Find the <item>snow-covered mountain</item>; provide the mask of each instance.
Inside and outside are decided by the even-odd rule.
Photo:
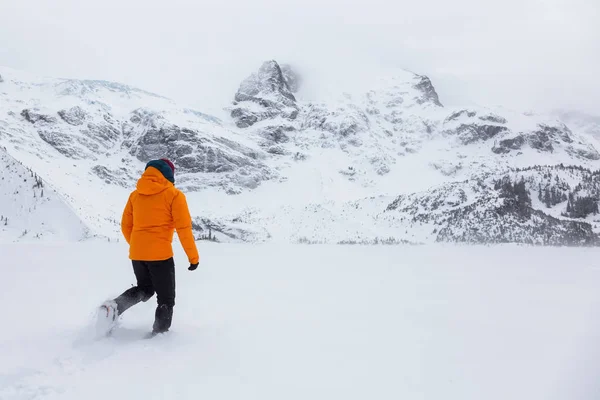
[[[554,112],[558,118],[579,131],[587,133],[600,140],[600,115],[591,115],[587,113],[570,110],[571,111],[559,110]]]
[[[403,70],[384,71],[378,76],[357,77],[357,84],[344,93],[331,93],[321,101],[307,100],[302,87],[308,80],[291,67],[269,60],[242,82],[230,105],[223,105],[231,117],[221,119],[179,105],[164,97],[118,83],[41,78],[0,67],[0,143],[11,155],[44,179],[94,233],[118,238],[120,216],[128,194],[149,158],[170,157],[176,165],[176,184],[187,193],[198,236],[212,232],[218,240],[355,243],[452,241],[484,243],[515,242],[546,244],[598,244],[595,203],[600,190],[596,178],[600,163],[597,139],[579,125],[550,116],[499,109],[445,107],[429,78]],[[550,201],[544,201],[546,193],[552,194]]]
[[[0,161],[2,165],[0,172],[0,241],[49,240],[61,240],[74,241],[84,239],[89,235],[89,230],[76,214],[53,189],[45,187],[44,180],[31,170],[23,165],[7,154],[4,148],[0,147]]]

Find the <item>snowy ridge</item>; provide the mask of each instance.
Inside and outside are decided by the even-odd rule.
[[[501,217],[507,199],[494,183],[521,170],[548,164],[558,175],[561,164],[589,170],[570,183],[572,189],[600,168],[599,142],[580,124],[568,124],[555,117],[502,109],[444,107],[429,78],[404,70],[386,70],[377,76],[359,77],[349,92],[328,94],[322,101],[303,97],[304,78],[289,65],[281,66],[271,59],[242,82],[230,105],[223,105],[232,118],[219,119],[144,90],[106,81],[83,81],[34,77],[0,67],[0,142],[7,152],[54,186],[77,214],[96,234],[120,238],[119,222],[124,202],[149,158],[170,157],[176,165],[176,185],[187,193],[198,237],[210,237],[220,241],[353,243],[457,241],[493,243],[504,242],[585,245],[596,244],[595,212],[588,203],[584,212],[563,215],[536,205],[537,194],[527,186],[532,203],[526,222],[522,210],[509,213],[511,217]],[[503,231],[483,236],[473,232],[484,231],[496,221]],[[429,207],[434,198],[436,203],[457,203],[445,211]],[[596,188],[585,202],[598,201]],[[387,207],[392,203],[398,204],[394,212]],[[540,182],[537,171],[531,179]]]
[[[488,243],[527,243],[539,245],[599,245],[600,219],[596,200],[600,195],[600,172],[587,170],[579,166],[554,166],[536,167],[495,174],[482,173],[468,180],[446,183],[421,192],[397,196],[384,196],[370,197],[354,201],[330,201],[297,206],[284,206],[267,213],[259,208],[247,209],[243,213],[229,215],[226,220],[252,227],[261,227],[282,242],[344,244],[406,243],[419,244],[435,242]],[[271,241],[271,236],[265,234],[253,236],[254,241]]]
[[[256,187],[260,182],[278,175],[261,161],[267,154],[251,141],[224,126],[219,119],[191,109],[177,106],[171,100],[123,85],[100,81],[80,81],[33,77],[13,70],[0,68],[0,73],[4,78],[0,90],[0,143],[5,146],[8,153],[33,170],[64,195],[66,200],[95,232],[106,236],[119,237],[118,224],[127,193],[135,187],[135,183],[148,159],[155,157],[170,157],[178,167],[177,184],[184,190],[199,190],[214,186],[227,193],[236,193],[246,187]]]
[[[39,176],[8,155],[4,149],[0,146],[0,161],[3,167],[0,171],[0,241],[23,241],[40,240],[49,241],[77,241],[88,237],[88,229],[73,211],[53,189],[47,186]]]
[[[404,226],[412,230],[416,227],[424,233],[423,238],[443,242],[494,243],[527,243],[543,245],[598,245],[598,207],[588,207],[588,199],[595,205],[600,191],[600,182],[598,173],[576,167],[535,167],[490,176],[482,175],[469,181],[446,184],[425,193],[401,196],[394,200],[377,219],[390,227]]]

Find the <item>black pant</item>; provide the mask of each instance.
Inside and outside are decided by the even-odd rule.
[[[167,332],[171,325],[173,310],[175,303],[175,270],[173,257],[162,261],[141,261],[133,260],[132,263],[135,276],[137,281],[137,285],[127,290],[115,299],[119,315],[134,305],[140,302],[147,302],[156,292],[158,305],[155,314],[155,320],[153,328],[153,332]]]

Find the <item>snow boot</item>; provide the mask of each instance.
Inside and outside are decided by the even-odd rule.
[[[98,337],[106,336],[110,334],[117,324],[119,315],[118,311],[117,304],[114,300],[110,300],[103,303],[99,308],[97,313],[96,328],[96,333]]]
[[[173,306],[165,304],[161,304],[157,306],[155,314],[155,319],[152,332],[155,335],[159,333],[164,333],[168,331],[171,325],[173,312]]]

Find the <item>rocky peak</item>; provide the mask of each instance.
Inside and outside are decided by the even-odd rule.
[[[243,81],[235,97],[235,101],[239,102],[246,101],[251,101],[263,104],[265,100],[273,100],[277,99],[287,105],[294,106],[296,100],[294,96],[291,92],[287,84],[281,69],[276,61],[266,61],[260,68],[257,73],[254,73]]]
[[[421,98],[417,98],[417,102],[420,104],[430,102],[438,106],[443,107],[442,103],[439,101],[439,97],[430,79],[426,76],[417,75],[418,82],[414,86],[415,89],[419,90],[422,94]]]
[[[238,127],[243,128],[251,126],[260,121],[280,116],[289,119],[295,119],[299,110],[294,96],[291,91],[279,65],[276,61],[266,61],[259,69],[257,73],[254,73],[242,82],[235,96],[234,107],[231,112],[231,115],[234,119]],[[288,72],[288,76],[291,82],[291,76]]]

